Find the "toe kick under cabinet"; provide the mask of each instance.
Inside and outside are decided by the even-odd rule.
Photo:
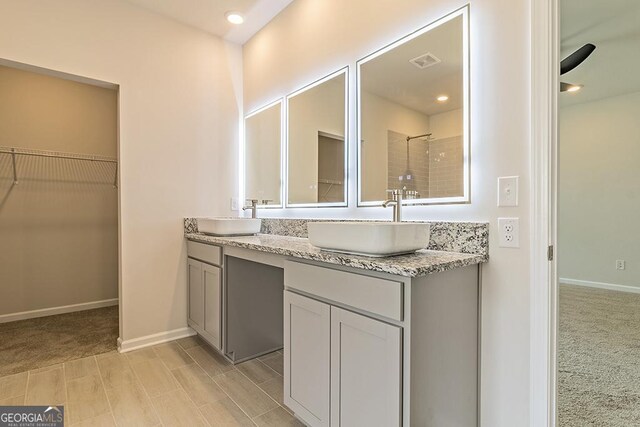
[[[407,426],[469,427],[478,425],[478,322],[479,266],[475,265],[415,278],[404,277],[312,262],[287,260],[284,264],[284,346],[285,366],[284,403],[309,426],[350,427],[354,426],[381,427]]]

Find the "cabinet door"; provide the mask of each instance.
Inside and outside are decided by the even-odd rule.
[[[202,328],[204,325],[204,311],[203,298],[204,294],[203,281],[203,276],[202,271],[203,267],[202,263],[191,258],[188,258],[188,319],[198,327]]]
[[[330,305],[286,291],[285,290],[284,305],[284,348],[285,366],[284,389],[284,403],[295,412],[297,416],[311,426],[329,426],[330,336]]]
[[[331,307],[331,415],[332,427],[369,426],[392,427],[401,425],[401,328],[335,307]]]
[[[220,268],[206,264],[202,264],[204,289],[204,330],[210,343],[220,350],[221,342],[221,272]]]

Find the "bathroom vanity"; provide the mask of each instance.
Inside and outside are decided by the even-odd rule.
[[[260,235],[240,237],[214,237],[201,234],[194,219],[184,221],[189,260],[189,325],[235,364],[284,347],[284,403],[309,426],[408,426],[466,427],[478,425],[478,347],[480,268],[488,259],[488,224],[480,223],[430,222],[430,237],[423,223],[402,223],[401,206],[470,202],[469,65],[468,6],[463,7],[333,72],[246,114],[244,122],[243,195],[252,200],[251,211],[255,218],[258,208],[393,207],[394,222],[384,225],[365,221],[308,225],[306,220],[262,219]],[[357,153],[357,174],[349,176],[348,153]],[[356,102],[350,101],[348,81],[356,81]],[[356,117],[356,136],[350,134],[349,117]],[[383,255],[406,253],[429,244],[425,251],[389,257]]]
[[[284,347],[284,403],[309,426],[408,426],[413,425],[476,426],[478,418],[478,377],[479,271],[488,254],[423,250],[411,255],[377,258],[319,251],[304,238],[269,234],[235,237],[217,237],[201,234],[193,230],[186,230],[189,272],[189,325],[210,344],[234,362],[247,360]],[[472,239],[457,235],[458,240]]]

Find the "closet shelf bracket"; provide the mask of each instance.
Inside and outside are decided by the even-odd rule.
[[[17,173],[16,162],[16,157],[15,148],[12,148],[11,153],[12,160],[13,174],[13,185],[17,185],[18,183]]]

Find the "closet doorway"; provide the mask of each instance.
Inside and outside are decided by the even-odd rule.
[[[118,242],[118,86],[6,61],[0,60],[0,343],[0,377],[56,365],[65,362],[116,350],[119,333]]]

